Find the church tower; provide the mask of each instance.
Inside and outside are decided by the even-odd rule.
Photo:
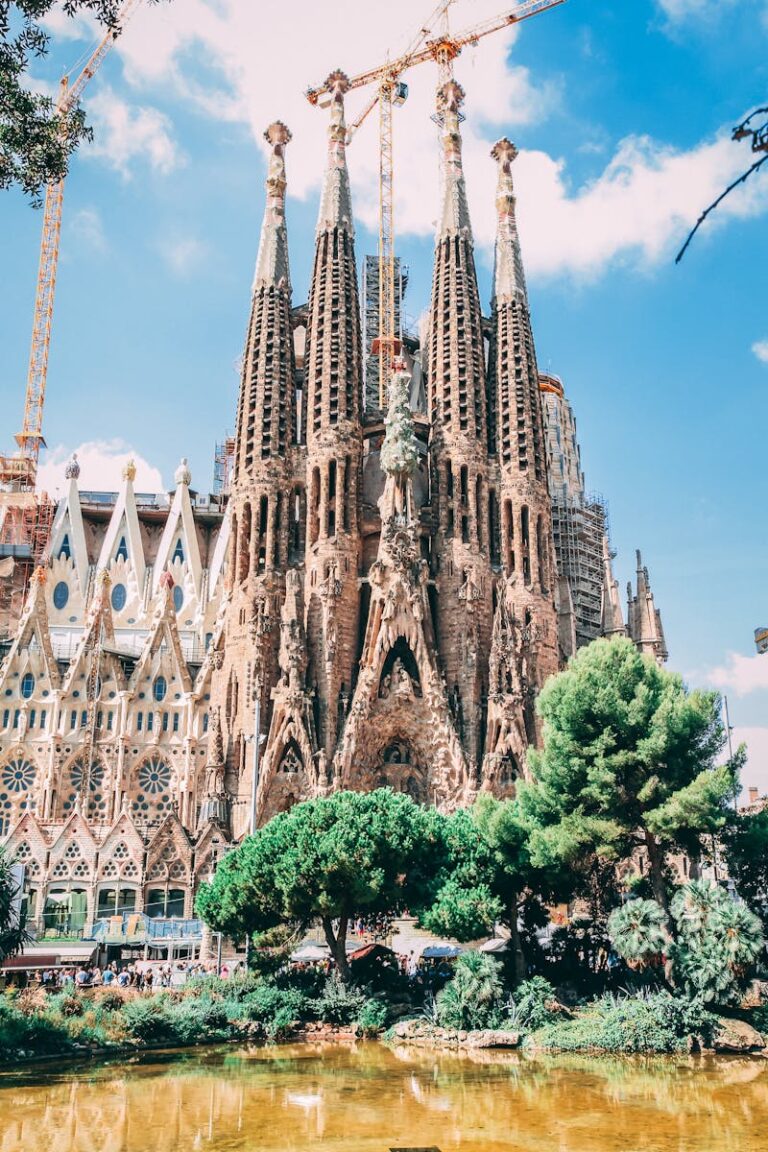
[[[328,83],[331,94],[327,168],[322,189],[309,300],[305,358],[307,469],[307,523],[305,593],[310,686],[314,692],[314,720],[320,746],[328,760],[332,759],[356,673],[359,596],[360,528],[358,519],[360,506],[362,359],[360,316],[350,187],[346,161],[344,99],[349,79],[340,71],[332,74]]]
[[[488,529],[488,432],[483,328],[461,151],[460,108],[465,95],[460,85],[450,80],[439,93],[444,167],[444,191],[436,240],[428,342],[428,397],[431,426],[430,460],[432,493],[437,522],[432,558],[437,594],[436,627],[451,706],[471,775],[476,779],[482,757],[485,731],[484,702],[487,693],[482,654],[488,651],[491,632],[491,577]]]
[[[493,321],[492,383],[495,389],[495,425],[493,438],[498,464],[498,513],[502,578],[498,581],[492,646],[488,734],[484,786],[499,788],[499,774],[508,777],[521,771],[527,746],[537,741],[537,726],[534,709],[535,696],[547,677],[558,670],[558,633],[554,593],[556,577],[552,539],[552,523],[539,381],[517,225],[512,166],[518,150],[506,137],[496,143],[491,154],[498,164],[497,229],[492,307]]]
[[[271,149],[266,182],[266,204],[255,273],[238,403],[231,510],[227,603],[222,633],[217,638],[212,696],[220,710],[225,746],[228,789],[243,799],[250,794],[255,700],[259,699],[265,715],[277,676],[279,621],[287,562],[288,498],[295,425],[295,375],[291,321],[291,288],[285,215],[285,150],[292,134],[282,122],[275,122],[264,132]],[[241,823],[248,805],[241,803],[234,812]]]

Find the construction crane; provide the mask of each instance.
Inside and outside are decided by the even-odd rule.
[[[22,431],[15,436],[19,451],[9,456],[0,455],[0,486],[29,493],[35,488],[40,448],[46,444],[42,432],[42,425],[61,227],[64,186],[64,176],[47,184],[46,188],[32,339],[27,379]],[[131,15],[142,0],[125,0],[118,14],[115,25],[106,32],[79,72],[76,67],[61,78],[56,106],[57,115],[64,120],[76,106],[86,86],[98,69]],[[72,72],[77,72],[76,78],[71,80]]]
[[[379,336],[373,343],[373,352],[379,356],[380,406],[386,408],[393,358],[399,355],[401,344],[396,328],[393,124],[392,110],[407,99],[407,85],[400,79],[407,70],[423,62],[432,61],[438,65],[438,92],[452,76],[453,62],[465,46],[475,46],[480,39],[562,4],[566,0],[522,0],[513,9],[454,34],[448,31],[448,11],[454,0],[442,0],[406,51],[395,59],[356,75],[349,80],[349,89],[358,89],[373,83],[377,85],[376,93],[347,131],[347,142],[352,139],[357,130],[378,103],[379,110]],[[323,104],[322,97],[331,90],[327,83],[306,91],[307,100],[314,105]]]

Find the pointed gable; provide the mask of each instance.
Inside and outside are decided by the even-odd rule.
[[[188,667],[183,655],[173,601],[173,579],[167,571],[161,578],[158,593],[156,598],[151,628],[131,677],[131,685],[135,690],[141,679],[149,674],[153,659],[164,643],[174,672],[178,677],[184,692],[190,692],[192,688],[192,681]]]
[[[184,459],[176,473],[177,484],[168,518],[164,527],[154,564],[152,590],[156,594],[163,571],[171,570],[176,584],[186,583],[187,576],[195,597],[199,600],[202,590],[202,566],[189,489],[191,477]]]
[[[131,460],[123,471],[123,482],[102,546],[98,561],[98,568],[109,569],[116,563],[122,561],[133,575],[137,596],[142,594],[146,569],[139,521],[133,487],[136,471],[135,466]]]

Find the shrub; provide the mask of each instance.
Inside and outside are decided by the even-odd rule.
[[[43,1013],[25,1014],[13,1003],[0,997],[0,1059],[14,1059],[22,1055],[53,1055],[70,1051],[73,1046],[73,1040],[69,1035],[63,1022],[59,1024]]]
[[[687,1050],[692,1037],[704,1036],[709,1042],[715,1019],[704,1008],[700,1001],[690,1001],[663,990],[632,998],[607,995],[582,1009],[574,1019],[546,1025],[535,1033],[532,1039],[534,1046],[564,1051],[598,1050],[619,1053],[667,1053]]]
[[[551,1006],[556,1000],[555,990],[548,980],[540,976],[535,976],[520,984],[511,1005],[512,1009],[511,1015],[516,1027],[523,1031],[534,1031],[542,1027],[556,1017],[557,1013],[553,1012]]]
[[[174,1036],[167,1012],[167,999],[156,995],[148,998],[136,999],[126,1003],[121,1014],[124,1031],[129,1038],[147,1044],[167,1042],[172,1043]]]
[[[48,1005],[50,1010],[60,1013],[64,1017],[70,1018],[83,1016],[84,1011],[84,1004],[82,999],[77,995],[73,993],[63,992],[50,998]]]
[[[358,1018],[366,999],[364,992],[352,986],[345,986],[338,972],[334,971],[328,977],[320,995],[312,1004],[318,1019],[326,1023],[340,1025],[349,1025]]]
[[[357,1017],[357,1027],[364,1036],[372,1036],[384,1030],[387,1024],[388,1014],[387,1006],[383,1000],[372,996],[363,1005]]]
[[[197,999],[185,998],[169,1005],[167,1010],[170,1032],[175,1042],[181,1045],[190,1045],[226,1039],[230,1035],[231,1029],[226,1008],[224,1003],[202,998]]]
[[[246,1019],[262,1024],[267,1035],[271,1038],[285,1034],[293,1024],[306,1018],[309,1006],[307,999],[300,990],[291,988],[281,988],[272,983],[265,981],[258,985],[242,1002],[242,1015]]]
[[[459,1029],[480,1029],[497,1027],[503,1022],[503,989],[498,962],[491,956],[478,952],[468,952],[459,957],[456,963],[454,977],[437,995],[437,1014],[441,1026]]]
[[[628,963],[643,968],[655,961],[668,950],[670,941],[666,917],[661,907],[654,899],[632,899],[612,912],[608,922],[608,932],[614,948]]]
[[[678,938],[670,950],[676,982],[681,983],[691,997],[701,997],[704,1001],[724,1004],[737,1002],[755,963],[763,951],[764,941],[760,920],[744,905],[735,903],[721,887],[704,881],[692,881],[680,888],[671,902],[671,913],[677,924]]]

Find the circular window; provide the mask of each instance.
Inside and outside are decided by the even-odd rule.
[[[23,677],[21,683],[21,694],[24,699],[30,699],[34,691],[35,685],[35,678],[33,674],[28,671]]]
[[[34,784],[35,772],[34,766],[30,762],[20,759],[14,759],[4,766],[0,775],[3,788],[12,793],[27,792]]]
[[[163,676],[159,676],[154,680],[153,690],[153,694],[155,701],[162,702],[166,696],[167,690],[167,682]]]
[[[54,607],[58,610],[64,609],[69,599],[69,589],[66,581],[60,581],[55,586],[53,592],[53,601]]]
[[[139,785],[142,791],[151,795],[155,795],[166,792],[170,786],[171,776],[171,769],[164,761],[157,759],[151,759],[142,765],[139,771]]]
[[[180,612],[184,603],[184,593],[183,588],[179,585],[175,585],[173,589],[173,602],[176,613]]]
[[[125,606],[127,599],[127,592],[124,584],[119,583],[113,587],[111,595],[111,602],[113,610],[117,612],[122,611]]]

